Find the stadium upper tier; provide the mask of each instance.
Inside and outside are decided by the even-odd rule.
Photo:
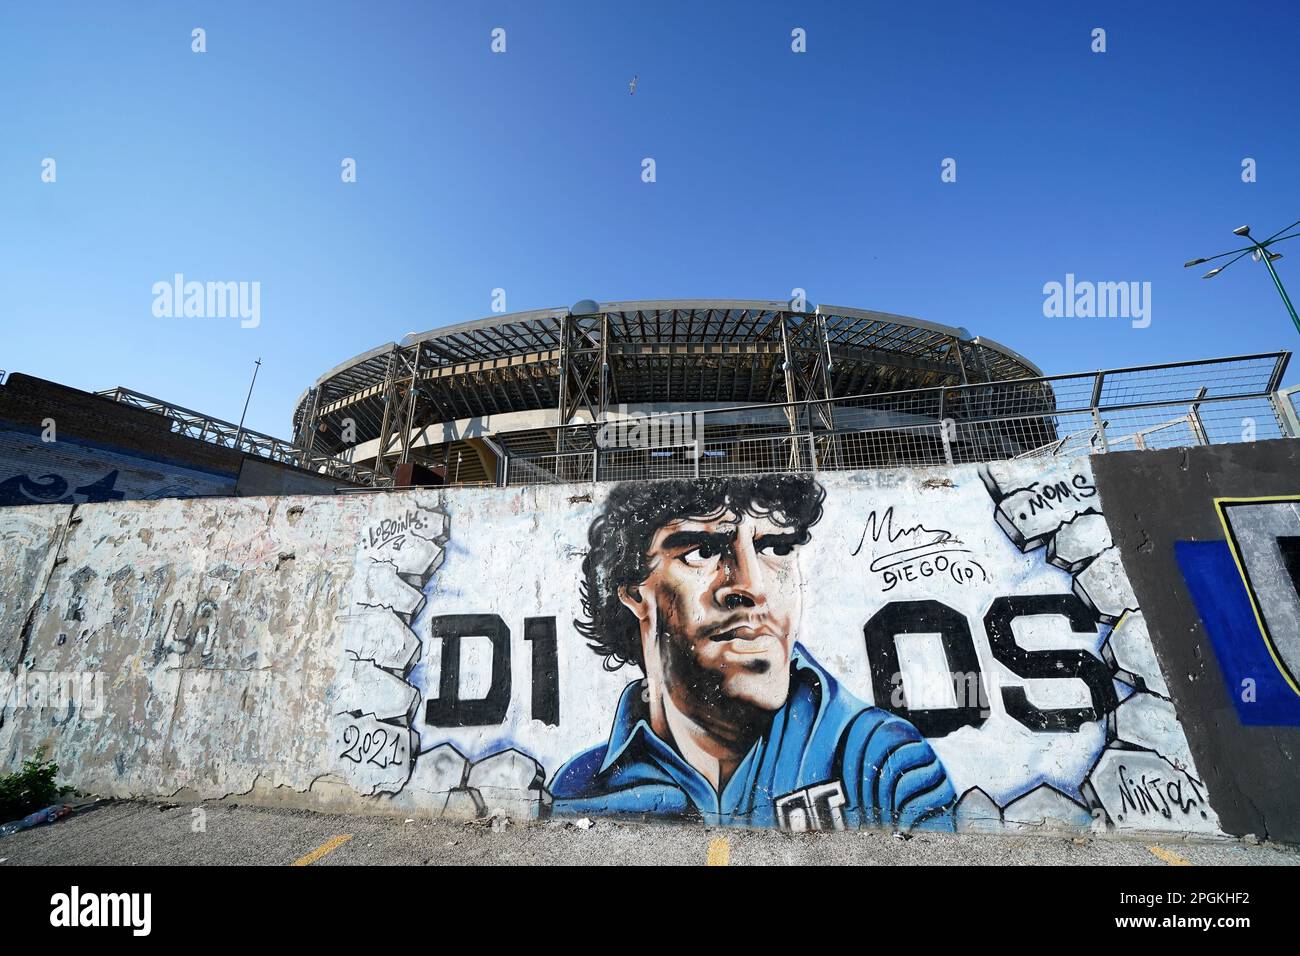
[[[894,314],[833,306],[794,307],[789,301],[673,300],[598,303],[585,299],[572,307],[507,314],[414,334],[360,354],[325,373],[300,397],[294,412],[295,436],[321,453],[350,455],[355,461],[450,460],[450,442],[464,438],[468,420],[477,435],[595,420],[620,407],[658,411],[792,401],[1039,376],[1041,370],[1014,351],[966,330]]]

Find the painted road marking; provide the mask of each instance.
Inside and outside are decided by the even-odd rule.
[[[1149,846],[1147,850],[1170,866],[1193,866],[1189,861],[1170,851],[1158,846]]]
[[[708,848],[706,866],[729,866],[729,843],[725,837],[717,837],[710,841]]]
[[[294,862],[292,866],[307,866],[311,865],[352,839],[351,835],[345,834],[334,837],[313,851]]]

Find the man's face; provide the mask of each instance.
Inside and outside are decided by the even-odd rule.
[[[624,589],[624,601],[642,620],[643,648],[648,670],[655,669],[677,707],[686,714],[728,724],[749,722],[755,709],[770,713],[784,705],[789,690],[789,662],[801,610],[801,578],[797,556],[798,531],[779,524],[780,515],[749,515],[725,511],[712,516],[676,519],[656,531],[647,550],[652,572],[639,587]]]

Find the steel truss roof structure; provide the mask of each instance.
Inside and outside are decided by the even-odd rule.
[[[298,401],[294,415],[296,444],[314,454],[335,454],[373,440],[385,453],[374,456],[375,471],[388,476],[396,462],[418,459],[425,453],[413,448],[413,438],[423,426],[514,412],[555,409],[555,426],[583,417],[596,421],[617,405],[793,402],[869,393],[1040,376],[1040,369],[1008,348],[960,329],[893,314],[832,306],[793,307],[792,303],[736,300],[674,300],[596,303],[586,299],[571,308],[515,313],[437,329],[372,349],[325,373]]]

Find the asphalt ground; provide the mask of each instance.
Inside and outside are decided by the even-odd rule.
[[[948,865],[1083,866],[1300,866],[1300,849],[1232,840],[1204,841],[1061,836],[1030,832],[1005,835],[921,833],[905,839],[885,831],[787,834],[778,831],[703,827],[689,824],[556,820],[524,824],[504,821],[429,821],[325,814],[299,810],[218,803],[176,805],[137,801],[114,801],[88,807],[60,821],[0,838],[0,866],[61,865],[65,866],[384,865],[643,865],[944,866]]]

